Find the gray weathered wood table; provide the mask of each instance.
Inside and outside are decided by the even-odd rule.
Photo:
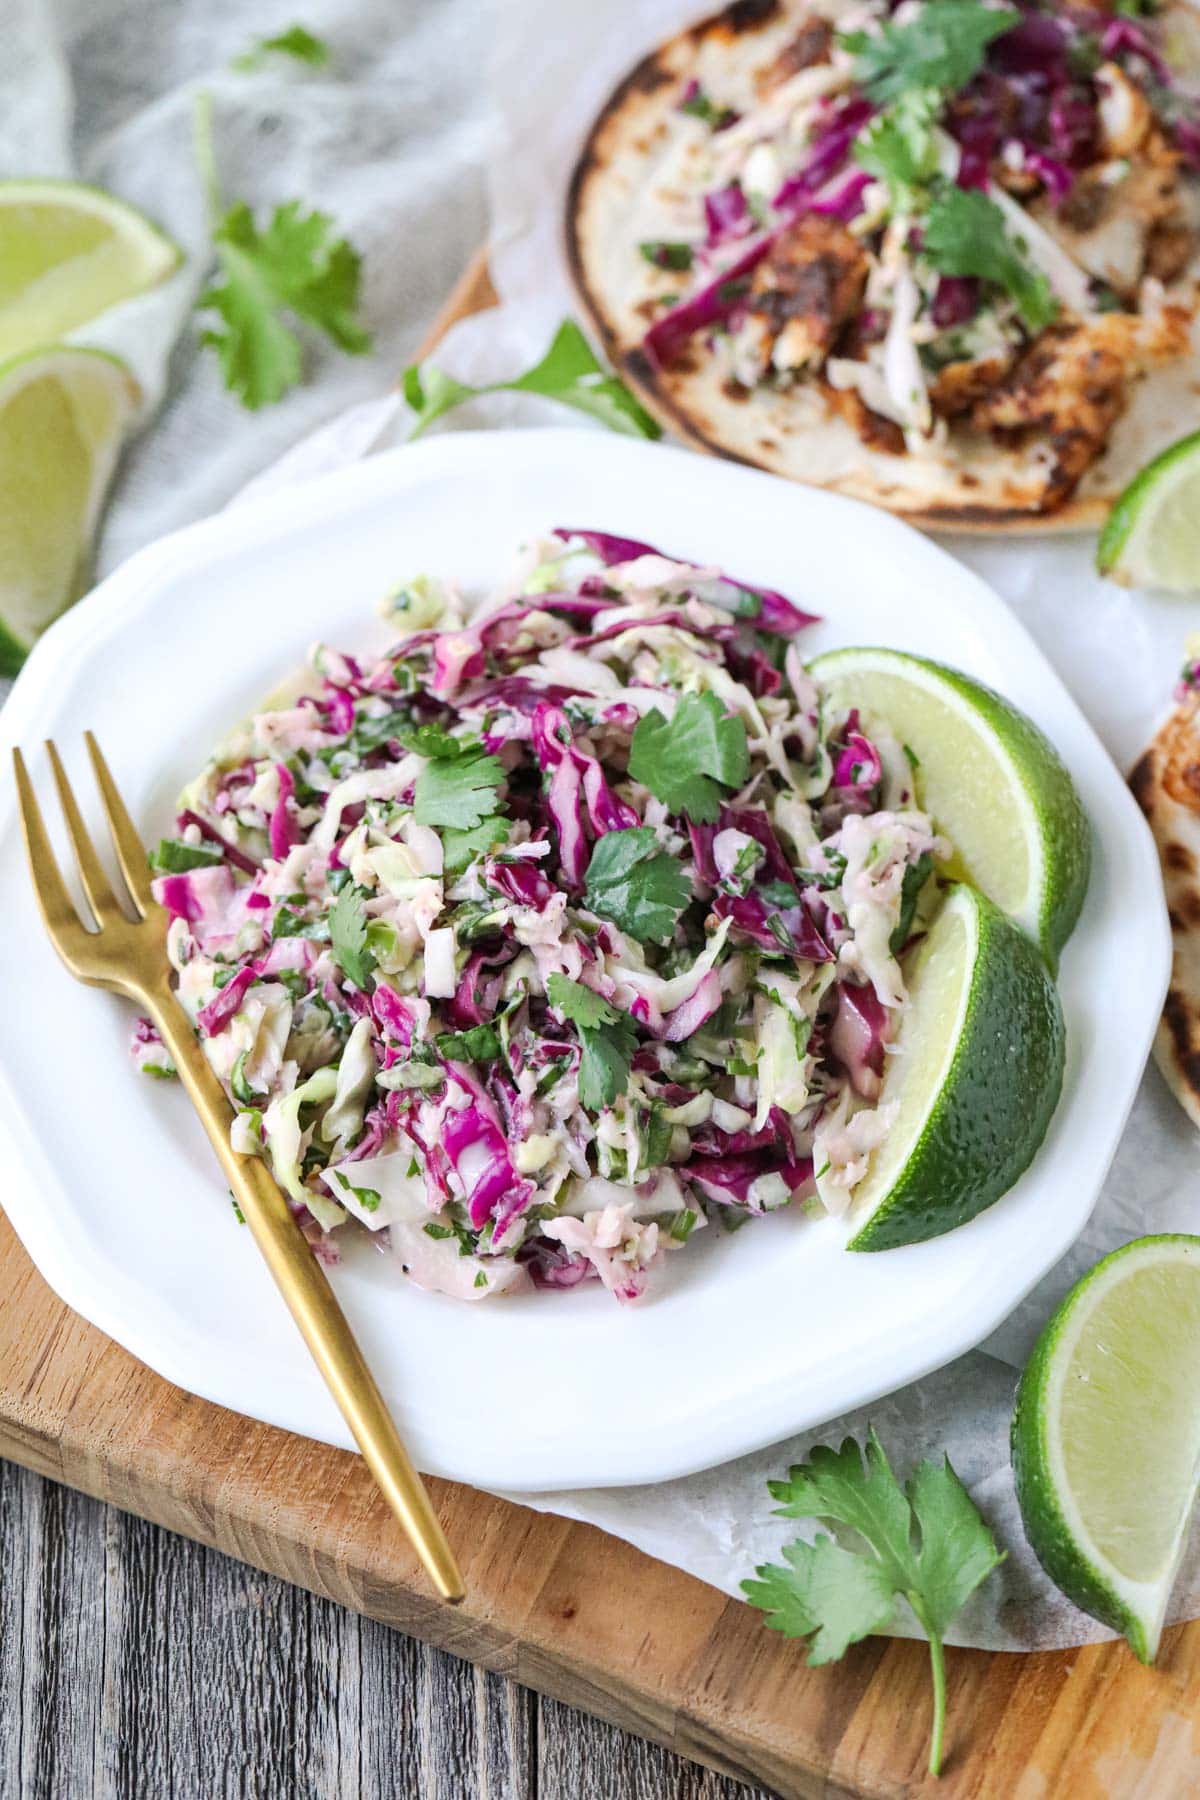
[[[597,1721],[95,1500],[0,1461],[0,1800],[214,1800],[227,1796],[262,1796],[266,1800],[627,1800],[766,1800],[763,1796]]]

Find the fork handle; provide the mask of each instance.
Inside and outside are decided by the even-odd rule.
[[[462,1575],[422,1482],[405,1449],[377,1385],[328,1280],[294,1218],[285,1197],[261,1158],[239,1154],[229,1141],[233,1112],[177,998],[169,989],[143,996],[212,1144],[236,1200],[282,1296],[367,1463],[441,1598],[454,1603],[464,1598]]]

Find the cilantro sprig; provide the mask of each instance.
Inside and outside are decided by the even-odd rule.
[[[785,1565],[766,1564],[741,1585],[751,1603],[766,1612],[768,1626],[790,1637],[807,1638],[811,1666],[838,1660],[850,1644],[889,1627],[898,1597],[904,1597],[929,1641],[934,1698],[929,1760],[930,1774],[940,1773],[945,1725],[944,1633],[955,1613],[1004,1558],[949,1461],[922,1461],[901,1488],[878,1438],[871,1429],[864,1457],[856,1440],[847,1438],[839,1450],[818,1445],[806,1463],[792,1467],[786,1480],[767,1484],[782,1516],[816,1519],[850,1529],[866,1548],[848,1547],[826,1535],[784,1546]]]
[[[982,66],[989,44],[1018,24],[1020,13],[984,6],[977,0],[929,0],[914,17],[903,23],[886,22],[878,34],[859,31],[842,35],[840,44],[857,56],[856,79],[874,100],[887,103],[911,88],[938,88],[954,92],[967,84]]]
[[[922,253],[943,275],[977,277],[1002,288],[1011,296],[1026,327],[1032,332],[1040,331],[1057,316],[1058,304],[1044,275],[1032,268],[1025,257],[1023,244],[1009,236],[1003,211],[982,191],[943,184],[937,191],[924,221]]]
[[[604,833],[595,843],[586,874],[585,899],[588,909],[610,920],[642,942],[667,943],[681,913],[692,898],[691,884],[679,862],[660,848],[653,828],[636,827]]]
[[[488,394],[507,391],[539,394],[595,418],[611,429],[627,435],[655,439],[662,435],[661,428],[617,377],[606,372],[593,353],[578,325],[567,319],[559,327],[546,354],[533,367],[513,378],[476,387],[459,381],[431,363],[409,365],[403,376],[403,395],[415,415],[409,438],[415,438],[437,419],[464,402]]]
[[[337,235],[332,217],[317,210],[307,211],[297,199],[276,206],[266,224],[260,224],[244,200],[225,207],[220,194],[213,148],[211,94],[197,95],[194,121],[196,154],[207,196],[220,276],[198,296],[197,311],[215,314],[217,322],[203,331],[201,341],[216,350],[226,385],[250,411],[275,402],[299,382],[302,375],[301,343],[290,320],[317,328],[348,354],[364,354],[372,339],[357,319],[362,261],[352,244]]]
[[[551,1004],[576,1026],[582,1047],[578,1084],[579,1103],[588,1111],[597,1111],[610,1106],[627,1087],[636,1039],[635,1028],[631,1019],[589,988],[555,972],[547,981],[547,995]]]
[[[726,713],[714,693],[684,695],[669,720],[655,709],[642,715],[631,739],[629,773],[674,813],[685,813],[697,823],[712,823],[718,816],[721,786],[733,789],[743,786],[749,775],[749,752],[743,721]]]
[[[936,174],[938,163],[934,126],[941,100],[935,89],[919,88],[902,94],[891,108],[875,116],[858,136],[851,151],[858,164],[886,185],[893,213],[913,214],[919,210],[922,190]]]

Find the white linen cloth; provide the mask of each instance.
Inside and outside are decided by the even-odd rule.
[[[437,360],[467,381],[513,375],[541,352],[572,302],[560,241],[563,192],[580,135],[610,88],[638,54],[704,8],[693,0],[626,0],[620,9],[583,0],[514,0],[500,9],[491,61],[491,119],[482,92],[486,56],[483,0],[306,0],[298,15],[335,46],[335,66],[317,74],[276,62],[250,78],[227,69],[250,35],[280,30],[298,16],[292,1],[266,0],[250,15],[233,0],[147,9],[143,0],[63,0],[55,15],[38,0],[0,0],[9,64],[0,74],[0,174],[74,171],[139,203],[194,253],[188,267],[135,319],[109,317],[103,339],[125,347],[153,398],[165,390],[165,408],[132,448],[111,508],[99,555],[103,571],[149,540],[230,500],[341,463],[406,435],[404,403],[387,391],[484,229],[479,167],[487,154],[492,269],[503,307],[454,328]],[[797,1530],[773,1517],[765,1483],[820,1443],[876,1427],[899,1470],[946,1450],[1010,1556],[961,1614],[949,1641],[997,1649],[1059,1648],[1108,1634],[1058,1596],[1025,1545],[1013,1493],[1006,1438],[1017,1371],[1049,1310],[1078,1274],[1110,1249],[1144,1232],[1200,1229],[1200,1177],[1194,1132],[1151,1068],[1095,1214],[1075,1248],[980,1350],[869,1408],[700,1476],[635,1488],[510,1497],[596,1524],[728,1592]],[[190,148],[190,105],[200,85],[216,95],[218,156],[225,192],[260,205],[297,195],[332,212],[366,257],[366,314],[376,337],[373,356],[353,361],[319,347],[309,353],[310,383],[260,415],[245,414],[221,387],[214,359],[198,351],[190,325],[167,356],[203,272],[204,219]],[[1200,605],[1129,594],[1093,576],[1090,537],[1045,542],[944,540],[1001,593],[1048,654],[1122,768],[1140,750],[1168,696],[1186,634],[1200,627]],[[580,420],[539,400],[498,396],[463,409],[442,427]],[[1200,1614],[1200,1543],[1194,1543],[1176,1594],[1174,1617]]]

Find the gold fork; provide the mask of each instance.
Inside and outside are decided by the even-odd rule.
[[[21,752],[13,752],[25,845],[38,902],[51,942],[70,973],[84,983],[113,990],[137,1001],[153,1020],[210,1139],[228,1183],[307,1346],[380,1487],[441,1597],[455,1603],[464,1598],[463,1579],[420,1477],[408,1457],[379,1390],[328,1281],[262,1159],[235,1152],[229,1139],[233,1113],[170,983],[165,946],[167,916],[153,898],[146,854],[93,734],[84,734],[135,921],[118,901],[90,839],[54,743],[46,745],[82,884],[98,930],[85,928],[61,877]]]

